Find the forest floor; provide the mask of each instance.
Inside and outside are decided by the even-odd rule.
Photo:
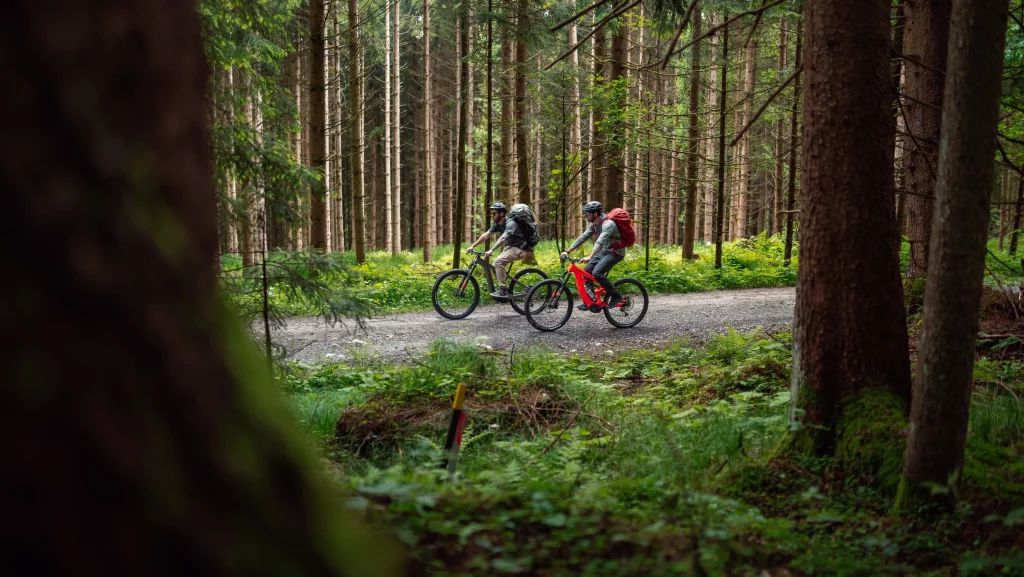
[[[563,329],[549,333],[538,332],[509,306],[494,304],[479,307],[466,319],[459,321],[444,320],[434,311],[388,315],[367,320],[361,329],[352,322],[331,326],[318,318],[294,318],[289,320],[286,327],[274,333],[273,341],[286,349],[287,359],[304,362],[344,361],[356,356],[399,360],[414,352],[421,352],[435,339],[446,338],[461,342],[477,343],[499,349],[506,349],[514,345],[542,344],[569,354],[656,348],[686,338],[703,340],[730,327],[744,331],[760,326],[769,331],[788,328],[792,321],[795,301],[795,288],[781,288],[726,290],[697,293],[651,295],[648,313],[639,325],[631,329],[617,329],[610,325],[603,314],[575,311]]]

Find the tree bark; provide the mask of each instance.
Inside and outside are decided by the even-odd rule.
[[[430,37],[429,0],[423,0],[423,32],[424,54],[423,93],[423,115],[422,119],[424,134],[423,141],[424,173],[424,210],[426,214],[423,220],[423,259],[425,263],[430,261],[432,248],[437,242],[436,196],[434,186],[433,145],[433,137],[432,88]]]
[[[392,133],[393,129],[392,116],[392,92],[391,88],[392,76],[392,37],[393,27],[391,23],[392,10],[385,0],[384,12],[385,16],[384,36],[385,42],[384,65],[385,65],[383,98],[384,102],[384,164],[383,168],[384,182],[383,198],[384,202],[384,231],[385,237],[384,248],[389,252],[396,253],[394,242],[394,225],[392,173],[392,156],[393,152]]]
[[[391,228],[393,236],[392,240],[393,254],[398,254],[402,249],[402,239],[401,235],[402,219],[401,133],[401,99],[400,36],[401,32],[400,23],[400,2],[397,0],[393,1],[392,63],[391,97],[392,109],[392,117],[390,121],[392,125],[392,164],[390,168],[392,175],[392,223]]]
[[[898,433],[904,426],[910,395],[908,340],[898,261],[896,257],[891,147],[889,3],[855,4],[839,0],[816,0],[807,3],[805,70],[808,88],[804,108],[801,220],[801,246],[793,337],[792,418],[803,426],[789,435],[783,453],[834,457],[842,470],[874,477],[882,487],[896,489],[903,449]]]
[[[364,146],[362,120],[363,96],[358,33],[358,0],[348,0],[348,30],[350,105],[350,128],[352,144],[351,161],[353,229],[352,234],[357,263],[362,264],[365,260],[364,196],[363,191],[363,150]]]
[[[326,177],[325,168],[326,124],[325,119],[326,101],[325,68],[324,64],[325,52],[324,30],[325,22],[325,9],[324,0],[309,0],[310,65],[310,115],[309,136],[310,168],[317,172],[320,178],[311,185],[310,220],[310,248],[324,252],[328,251],[327,242],[326,198],[324,183]]]
[[[919,498],[933,498],[928,485],[953,486],[949,496],[954,496],[964,457],[983,276],[985,263],[998,115],[1008,11],[1008,0],[957,0],[953,3],[949,36],[950,51],[942,115],[943,145],[940,150],[935,219],[930,246],[929,270],[925,293],[922,337],[918,352],[914,401],[903,482],[897,504],[907,508]]]
[[[783,204],[783,185],[785,160],[784,153],[785,142],[784,115],[781,110],[776,123],[776,162],[772,201],[767,221],[768,225],[768,237],[780,232],[780,214]],[[780,22],[778,66],[779,77],[782,78],[787,67],[788,52],[787,31],[787,20],[783,17]]]
[[[610,101],[607,107],[616,113],[615,121],[610,128],[605,140],[606,152],[606,168],[604,201],[608,208],[624,206],[624,151],[623,146],[625,123],[621,121],[623,110],[628,104],[625,97],[626,90],[622,89],[617,93],[623,95]],[[608,83],[613,85],[626,79],[625,67],[628,25],[624,18],[617,17],[613,23],[615,27],[611,39],[611,50]],[[619,8],[621,4],[616,2],[614,9]]]
[[[515,141],[517,171],[517,194],[518,202],[527,204],[531,202],[529,174],[529,160],[525,121],[526,111],[526,82],[525,78],[526,60],[526,46],[522,38],[517,38],[515,45]],[[526,7],[524,2],[520,1],[519,14],[517,18],[517,36],[525,34]]]
[[[736,220],[734,238],[745,238],[748,234],[748,201],[751,176],[750,172],[750,143],[751,133],[749,129],[742,137],[740,145],[740,174],[739,191],[736,200]],[[744,100],[741,126],[737,130],[747,126],[751,119],[751,115],[755,82],[758,52],[758,43],[756,37],[752,37],[749,43],[744,48],[746,59],[744,86]]]
[[[569,155],[578,162],[567,165],[573,167],[582,166],[581,162],[582,138],[579,69],[579,50],[573,52],[570,58],[572,72],[571,87],[571,111],[569,145]],[[582,174],[573,179],[569,185],[566,207],[575,208],[582,200]],[[577,26],[575,22],[569,28],[569,46],[577,44]],[[574,213],[572,223],[577,220]],[[571,234],[574,228],[567,232]],[[566,175],[570,179],[573,175]]]
[[[513,42],[507,26],[502,28],[501,41],[501,55],[502,63],[500,75],[501,109],[500,121],[501,127],[501,145],[499,188],[500,200],[507,202],[516,197],[512,189],[512,173],[514,169],[513,138],[513,114],[514,100],[512,76],[513,56]]]
[[[588,198],[606,204],[605,195],[605,185],[607,160],[606,149],[606,136],[601,127],[604,120],[603,104],[600,104],[605,90],[605,47],[606,39],[603,27],[592,37],[593,43],[593,71],[592,94],[596,104],[592,110],[591,119],[591,176],[588,186]]]
[[[206,80],[208,71],[194,2],[53,1],[8,3],[0,27],[0,73],[18,89],[0,92],[3,110],[17,110],[0,129],[5,142],[19,142],[0,156],[0,180],[7,215],[18,225],[0,230],[0,248],[8,275],[0,290],[6,306],[0,309],[0,321],[19,330],[0,337],[3,418],[0,451],[6,472],[0,479],[0,508],[4,515],[5,568],[40,575],[369,575],[396,572],[396,551],[377,548],[375,535],[339,517],[344,505],[334,498],[243,331],[221,305],[216,278],[216,201],[210,178]],[[55,267],[19,245],[25,241],[63,265]],[[75,71],[71,74],[39,74],[43,70]]]
[[[724,212],[725,192],[725,137],[727,109],[726,104],[727,99],[728,51],[729,30],[726,26],[722,31],[722,56],[720,69],[719,110],[718,159],[718,179],[717,206],[715,216],[715,268],[719,270],[722,266]],[[727,18],[727,11],[723,18]]]
[[[1024,208],[1024,179],[1018,177],[1017,184],[1016,200],[1014,205],[1013,226],[1009,248],[1009,254],[1015,257],[1018,247],[1018,243],[1019,231],[1021,224],[1022,208]]]
[[[682,255],[684,259],[694,259],[694,243],[697,220],[697,210],[698,162],[700,138],[699,129],[700,80],[701,62],[701,42],[695,42],[692,48],[689,97],[688,153],[686,166],[687,180],[684,212],[683,245]],[[693,37],[699,37],[702,33],[701,10],[696,8],[692,14],[693,22]]]
[[[455,207],[455,217],[453,245],[453,268],[459,268],[462,249],[463,233],[467,214],[465,204],[467,179],[466,156],[468,133],[468,110],[471,104],[469,100],[469,55],[468,26],[469,0],[462,0],[462,12],[459,23],[461,34],[460,38],[461,70],[460,102],[458,123],[457,184]]]
[[[798,20],[795,26],[796,30],[796,42],[794,62],[794,68],[798,70],[797,75],[794,79],[794,86],[791,109],[790,122],[790,140],[786,210],[786,229],[784,249],[784,266],[789,266],[791,262],[794,237],[794,213],[796,201],[797,151],[800,136],[798,132],[798,114],[800,103],[802,75],[801,69],[803,48],[802,20]]]
[[[704,228],[703,240],[709,244],[715,237],[715,162],[716,148],[715,137],[715,125],[716,115],[714,107],[718,100],[717,92],[719,67],[716,63],[718,57],[717,53],[718,35],[710,37],[708,93],[708,112],[706,120],[706,134],[704,184]],[[712,27],[719,25],[718,15],[711,12],[711,23]]]
[[[915,136],[910,140],[910,151],[907,157],[905,186],[910,193],[906,201],[908,236],[910,240],[910,258],[906,275],[912,279],[926,274],[928,267],[929,240],[931,236],[937,168],[934,159],[938,157],[941,133],[944,75],[932,70],[944,71],[946,67],[951,5],[951,0],[915,0],[904,5],[905,21],[904,51],[931,69],[905,60],[907,98],[903,105],[907,116],[907,132]],[[932,106],[923,105],[919,102],[926,102]]]

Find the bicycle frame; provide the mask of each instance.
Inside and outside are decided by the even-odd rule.
[[[595,305],[603,307],[605,305],[603,297],[605,291],[597,279],[583,269],[577,266],[577,259],[570,259],[570,264],[562,276],[561,280],[563,287],[563,291],[567,283],[570,274],[574,276],[577,292],[583,302],[587,307],[591,307]],[[588,280],[594,283],[595,287],[594,292],[596,299],[591,299],[587,293],[585,284]],[[615,308],[621,307],[626,302],[624,298]]]
[[[468,276],[472,276],[477,266],[481,266],[485,274],[486,280],[488,286],[489,292],[493,293],[496,289],[494,282],[495,266],[481,257],[481,255],[474,252],[475,256],[474,260],[467,269]],[[513,262],[508,271],[508,279],[510,284],[515,282],[512,276],[512,271],[515,263]],[[469,281],[467,277],[459,288],[460,291],[464,291]]]

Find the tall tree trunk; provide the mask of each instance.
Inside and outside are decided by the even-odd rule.
[[[981,295],[987,244],[994,157],[1008,11],[1008,0],[955,0],[950,21],[950,46],[956,47],[949,56],[942,117],[943,144],[940,151],[934,228],[932,232],[921,341],[918,352],[915,391],[899,505],[909,507],[915,500],[932,498],[931,484],[956,487],[963,466]]]
[[[818,0],[807,3],[805,71],[808,87],[804,108],[803,198],[801,204],[801,246],[793,338],[792,417],[804,425],[788,436],[785,453],[835,457],[837,466],[850,473],[873,476],[883,488],[892,490],[898,477],[902,446],[898,432],[905,426],[910,397],[908,340],[898,262],[894,213],[891,147],[893,132],[889,103],[891,93],[889,81],[890,44],[888,3],[855,4],[840,0]],[[871,291],[850,289],[871,286]]]
[[[470,11],[469,0],[462,0],[461,16],[459,20],[460,34],[460,52],[462,56],[460,66],[460,93],[458,97],[460,101],[458,123],[457,184],[455,206],[455,219],[453,245],[453,268],[459,268],[462,251],[464,225],[467,216],[465,204],[467,179],[466,155],[468,136],[468,111],[471,104],[469,100],[469,43],[468,16]]]
[[[466,184],[464,228],[463,239],[469,241],[472,237],[473,226],[475,219],[474,208],[476,200],[476,184],[474,176],[474,167],[476,155],[474,142],[475,120],[475,69],[471,60],[467,67],[468,75],[465,81],[467,85],[467,93],[465,101],[467,102],[467,114],[466,158],[463,164],[463,169],[466,173]],[[473,14],[471,9],[468,14],[467,31],[469,36],[467,49],[471,55],[476,48],[475,44],[477,29],[473,20]]]
[[[429,262],[431,258],[431,249],[437,242],[436,198],[434,184],[433,149],[433,138],[432,87],[430,37],[429,0],[423,0],[423,41],[424,51],[423,96],[423,154],[425,170],[424,179],[424,210],[426,215],[423,221],[423,262]]]
[[[309,98],[309,79],[310,75],[309,60],[309,42],[304,33],[297,33],[297,45],[298,62],[295,88],[296,94],[298,121],[298,130],[295,136],[295,147],[296,163],[308,167]],[[292,224],[293,246],[294,250],[301,250],[305,247],[306,239],[304,238],[307,221],[303,216],[308,204],[304,190],[297,195],[295,208],[298,219]]]
[[[326,178],[325,169],[326,124],[325,120],[326,100],[325,71],[325,42],[324,38],[325,16],[325,0],[309,0],[310,65],[310,114],[309,137],[310,167],[319,173],[320,178],[311,185],[310,217],[310,248],[324,252],[328,251],[327,242],[326,198],[324,183]]]
[[[694,241],[697,222],[697,204],[698,162],[700,138],[699,131],[700,75],[701,67],[701,43],[697,41],[692,48],[691,69],[689,96],[688,152],[686,165],[687,179],[684,213],[683,242],[683,259],[694,259]],[[702,32],[701,9],[695,9],[692,16],[693,20],[693,37],[699,37]]]
[[[493,0],[488,0],[487,25],[487,59],[486,82],[486,129],[487,133],[486,148],[486,184],[482,222],[487,225],[489,213],[489,206],[494,202],[493,187]],[[489,249],[489,239],[485,245]]]
[[[385,46],[384,62],[385,66],[383,99],[384,103],[384,164],[383,168],[384,182],[383,196],[384,202],[384,247],[388,252],[397,253],[394,243],[394,225],[392,173],[393,136],[392,109],[392,92],[391,88],[392,78],[392,39],[393,27],[391,23],[392,9],[385,0],[385,24],[384,28]],[[397,0],[393,0],[391,4],[397,4]]]
[[[1009,248],[1009,254],[1015,257],[1018,247],[1019,230],[1021,225],[1022,208],[1024,208],[1024,178],[1020,178],[1018,174],[1017,185],[1016,198],[1013,211],[1013,229],[1011,233],[1011,238]]]
[[[569,156],[582,162],[581,151],[582,147],[581,112],[579,76],[579,50],[572,52],[571,59],[572,76],[570,89],[571,93],[570,104],[571,110],[569,144]],[[568,187],[566,207],[575,208],[582,199],[582,174],[566,176],[573,179]],[[577,44],[577,26],[575,20],[571,25],[569,31],[569,46]],[[572,222],[577,222],[575,213]],[[572,166],[582,167],[582,164],[576,164]],[[572,234],[573,229],[567,234]]]
[[[333,11],[333,50],[335,55],[334,78],[335,87],[331,104],[333,111],[333,150],[336,188],[335,197],[335,203],[336,209],[333,215],[336,232],[336,250],[344,252],[346,249],[346,216],[344,199],[345,199],[343,172],[343,156],[342,136],[344,124],[342,120],[343,96],[341,77],[342,47],[340,36],[342,28],[340,11],[336,7]]]
[[[19,326],[16,339],[4,334],[2,370],[4,418],[0,449],[6,472],[0,480],[0,506],[7,524],[5,566],[40,575],[288,575],[397,574],[395,553],[376,548],[375,536],[341,517],[343,508],[326,485],[242,330],[221,305],[212,258],[216,249],[216,205],[210,177],[206,82],[208,68],[194,2],[56,2],[10,2],[0,25],[0,72],[19,89],[0,92],[3,110],[18,110],[0,128],[4,141],[23,144],[0,155],[0,179],[7,215],[18,223],[0,231],[0,248],[9,277],[0,287],[5,306],[0,314],[5,326]],[[73,266],[52,267],[18,246],[28,236],[44,254]],[[75,74],[39,74],[41,70],[74,70]]]
[[[899,132],[907,132],[903,128],[904,119],[901,113],[902,107],[901,85],[904,74],[903,58],[893,58],[891,65],[891,77],[893,121],[897,131],[893,144],[894,180],[897,193],[897,208],[896,217],[898,234],[900,241],[897,246],[897,251],[901,250],[904,233],[904,226],[906,207],[906,195],[903,164],[905,155],[905,139]],[[893,23],[893,52],[901,55],[904,51],[905,22],[904,0],[895,0]]]
[[[715,134],[716,116],[714,108],[718,100],[717,90],[719,67],[716,63],[718,57],[717,52],[718,36],[711,36],[710,45],[709,63],[710,73],[708,81],[708,112],[706,120],[706,138],[705,155],[706,161],[704,175],[704,219],[703,240],[709,244],[714,238],[715,232],[715,166],[714,162],[716,150]],[[711,27],[717,26],[720,20],[717,14],[711,13]]]
[[[725,218],[725,166],[726,160],[725,139],[727,108],[727,84],[729,55],[728,50],[729,30],[726,26],[722,31],[722,54],[720,70],[719,109],[718,114],[719,118],[718,145],[718,180],[717,203],[715,214],[715,268],[719,270],[722,266],[723,240],[723,229]],[[727,19],[728,13],[723,14],[723,20]]]
[[[941,128],[944,76],[935,70],[944,71],[946,66],[951,4],[951,0],[916,0],[905,4],[905,52],[929,68],[908,60],[904,62],[906,69],[906,91],[909,97],[904,104],[907,120],[907,132],[913,135],[906,168],[906,186],[909,193],[906,205],[908,221],[908,234],[911,248],[907,274],[911,279],[926,274],[928,266],[928,244],[931,234],[937,169],[934,159],[938,157]]]
[[[736,224],[735,238],[745,238],[748,234],[748,204],[750,193],[750,182],[751,178],[750,163],[750,146],[751,132],[749,129],[741,139],[740,147],[740,172],[739,193],[737,197]],[[747,126],[751,119],[751,115],[756,74],[758,51],[758,42],[755,35],[745,47],[746,63],[744,85],[744,100],[742,122],[738,130]]]
[[[507,25],[502,28],[501,41],[501,56],[502,62],[500,75],[501,109],[500,121],[501,125],[501,146],[499,192],[500,200],[508,202],[517,195],[513,194],[512,185],[513,159],[513,120],[512,116],[514,103],[512,75],[513,57],[513,42]]]
[[[543,198],[544,198],[542,186],[543,133],[542,88],[541,80],[543,71],[541,50],[537,51],[537,81],[536,86],[537,92],[535,112],[535,147],[534,162],[535,166],[533,184],[533,210],[538,214],[544,214],[541,204]]]
[[[519,11],[517,18],[517,39],[515,45],[515,140],[517,171],[517,194],[518,202],[529,204],[531,201],[529,175],[529,160],[525,118],[526,114],[526,81],[525,77],[526,63],[526,45],[520,36],[525,34],[526,5],[524,1],[520,0]]]
[[[256,264],[255,253],[255,246],[252,222],[253,184],[250,178],[247,177],[239,180],[236,188],[237,222],[238,240],[237,244],[241,253],[243,267],[251,267]],[[240,100],[242,104],[238,115],[250,130],[254,125],[252,118],[253,114],[252,102],[248,95],[252,88],[249,82],[249,74],[242,70],[237,70],[234,75],[236,99]],[[247,156],[250,151],[246,151]]]
[[[604,118],[603,106],[598,104],[593,107],[591,115],[591,151],[590,158],[592,170],[588,186],[588,198],[606,204],[605,193],[606,168],[608,159],[606,152],[606,136],[601,128]],[[605,90],[605,49],[606,39],[604,27],[593,35],[593,71],[592,94],[599,101]]]
[[[780,214],[783,204],[783,186],[785,158],[784,153],[785,142],[784,115],[781,108],[776,123],[776,159],[775,174],[773,186],[773,194],[767,221],[768,230],[766,235],[771,236],[780,231]],[[787,67],[788,48],[787,39],[787,19],[781,18],[778,51],[778,74],[781,79]]]
[[[365,262],[365,242],[363,178],[363,132],[362,121],[363,97],[361,68],[360,64],[361,60],[358,35],[358,0],[348,0],[349,58],[350,114],[352,149],[351,156],[353,240],[357,263],[361,264]]]
[[[392,117],[389,121],[392,126],[392,164],[390,168],[392,175],[392,215],[393,220],[391,225],[393,254],[398,254],[402,249],[402,239],[401,235],[402,219],[401,133],[401,99],[400,36],[401,32],[400,23],[400,1],[393,0],[392,63],[391,97],[392,109]]]
[[[623,132],[626,126],[621,120],[617,120],[610,128],[609,136],[606,140],[606,168],[604,202],[609,207],[622,207],[624,202],[624,167]],[[624,18],[616,18],[616,26],[612,35],[611,44],[609,79],[610,85],[626,78],[625,65],[627,45],[627,35],[628,25]],[[620,110],[628,105],[624,96],[617,101],[609,103],[609,107],[617,111],[617,119],[622,117]],[[619,7],[621,3],[616,3],[615,8]],[[619,93],[625,95],[625,90]]]
[[[800,72],[803,55],[803,36],[802,32],[803,20],[798,20],[795,25],[796,31],[796,45],[794,61],[794,68],[798,70],[795,76],[790,119],[790,143],[788,164],[788,177],[786,211],[786,229],[784,251],[784,266],[789,266],[791,262],[794,234],[794,212],[796,204],[797,145],[803,146],[798,131],[798,115],[801,92],[802,72]]]

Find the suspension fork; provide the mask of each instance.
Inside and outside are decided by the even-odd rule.
[[[467,271],[468,274],[465,276],[460,284],[459,289],[460,294],[465,291],[469,283],[475,269],[480,259],[478,255],[468,268]]]

